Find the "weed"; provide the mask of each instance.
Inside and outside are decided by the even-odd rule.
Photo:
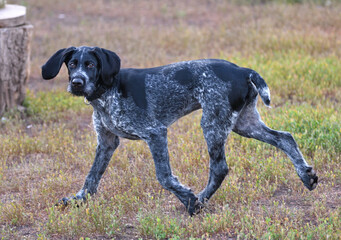
[[[44,228],[47,234],[65,234],[73,237],[78,236],[87,236],[90,234],[97,233],[107,235],[108,237],[113,236],[119,231],[121,227],[120,216],[118,215],[120,211],[116,208],[107,204],[104,200],[95,202],[89,199],[86,204],[79,206],[79,203],[73,202],[71,208],[64,212],[60,207],[50,207],[48,210],[48,219]]]
[[[167,239],[165,238],[178,239],[185,232],[185,228],[182,227],[180,222],[177,219],[166,216],[159,213],[155,213],[151,215],[150,213],[144,213],[141,209],[137,216],[138,221],[140,225],[139,226],[139,230],[142,235],[146,237],[153,237],[157,239]]]
[[[30,214],[26,212],[24,207],[21,203],[17,201],[13,201],[13,202],[2,204],[4,203],[0,203],[0,220],[1,224],[5,224],[7,223],[11,225],[12,226],[19,226],[27,224],[31,221],[30,216]]]

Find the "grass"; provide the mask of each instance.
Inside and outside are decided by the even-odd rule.
[[[341,100],[341,8],[340,1],[234,1],[122,1],[84,1],[78,2],[33,0],[29,1],[8,1],[27,5],[28,19],[35,27],[32,49],[31,74],[24,104],[26,111],[11,111],[1,118],[0,127],[0,239],[243,239],[339,239],[341,235],[341,120],[340,106]],[[97,194],[80,207],[76,203],[65,209],[54,206],[58,199],[76,193],[82,185],[92,163],[96,146],[96,138],[91,121],[92,108],[84,104],[83,99],[72,96],[66,92],[66,70],[62,69],[60,77],[48,82],[41,79],[40,66],[57,50],[72,45],[96,45],[113,50],[121,56],[123,67],[150,67],[183,60],[202,58],[223,58],[259,72],[269,85],[272,96],[272,109],[265,108],[261,101],[258,107],[264,122],[272,128],[291,132],[309,163],[313,165],[319,176],[320,183],[312,193],[305,189],[287,156],[269,145],[231,133],[226,146],[226,158],[231,172],[207,205],[204,212],[191,218],[176,197],[163,189],[156,180],[153,160],[145,142],[123,140],[114,155],[102,180]],[[201,113],[198,111],[176,122],[169,131],[168,142],[172,168],[181,181],[198,193],[207,184],[209,167],[207,150],[200,126]]]

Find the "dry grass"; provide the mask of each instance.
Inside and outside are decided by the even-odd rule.
[[[9,2],[24,3],[28,8],[28,19],[35,27],[32,49],[32,68],[25,105],[26,113],[14,112],[6,114],[7,121],[0,122],[0,237],[4,239],[79,239],[88,237],[92,239],[203,239],[339,239],[341,235],[341,125],[340,121],[341,83],[341,4],[331,0],[331,5],[319,4],[284,4],[280,1],[264,4],[252,4],[245,0],[243,5],[225,1],[80,1],[76,2],[63,0],[57,1],[30,0]],[[72,97],[65,92],[66,78],[65,70],[57,80],[46,82],[40,78],[40,67],[53,52],[71,45],[96,45],[113,50],[121,57],[123,67],[148,67],[197,58],[224,58],[258,71],[266,80],[273,95],[273,109],[267,110],[260,104],[259,108],[265,122],[271,127],[292,132],[308,162],[314,165],[321,180],[316,190],[310,192],[304,188],[288,158],[271,146],[230,134],[226,148],[226,155],[230,173],[203,213],[191,219],[176,197],[161,188],[156,179],[152,157],[144,142],[122,140],[119,148],[115,153],[100,185],[98,194],[81,207],[57,208],[53,206],[58,199],[78,191],[93,161],[96,141],[91,122],[91,108],[83,103],[83,99]],[[172,167],[181,181],[198,192],[205,186],[208,176],[208,156],[200,125],[200,110],[176,122],[169,131],[169,148]]]

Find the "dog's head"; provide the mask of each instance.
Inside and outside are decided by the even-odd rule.
[[[68,91],[73,94],[79,96],[85,96],[90,100],[96,95],[99,88],[103,89],[112,86],[115,77],[120,69],[120,59],[114,52],[104,49],[96,47],[71,47],[69,48],[61,49],[54,54],[50,58],[42,67],[42,75],[43,79],[48,80],[57,76],[63,63],[68,67],[69,79]]]

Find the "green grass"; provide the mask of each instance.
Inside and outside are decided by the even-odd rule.
[[[307,103],[314,106],[319,105],[323,105],[320,107],[331,106],[334,108],[338,106],[341,100],[340,94],[341,80],[340,76],[341,72],[341,62],[337,56],[317,57],[312,56],[308,53],[298,53],[291,50],[290,52],[282,52],[272,51],[268,53],[258,53],[248,58],[244,58],[240,56],[229,58],[223,55],[221,57],[237,63],[240,65],[249,67],[258,71],[266,81],[269,86],[272,97],[272,102],[278,105],[289,103],[296,105],[296,104]]]
[[[71,112],[83,112],[90,108],[84,104],[84,99],[75,97],[63,90],[56,91],[41,91],[35,94],[28,90],[27,95],[23,104],[27,109],[26,111],[29,117],[34,118],[45,121],[56,121],[61,118],[65,118]]]
[[[341,48],[341,6],[339,1],[223,1],[211,2],[190,0],[160,3],[156,1],[98,1],[95,5],[90,0],[77,3],[62,1],[52,3],[40,0],[9,2],[22,3],[28,7],[28,18],[35,26],[35,34],[32,43],[32,57],[31,76],[24,105],[27,110],[7,112],[0,124],[0,239],[256,239],[339,239],[341,226],[341,172],[340,168],[341,154]],[[91,121],[92,108],[84,103],[82,98],[72,96],[65,91],[67,80],[65,69],[61,70],[60,78],[50,81],[43,81],[40,76],[40,66],[57,50],[71,45],[98,45],[115,51],[122,57],[122,67],[150,67],[183,60],[203,58],[222,58],[255,70],[263,76],[270,88],[272,100],[272,109],[266,108],[260,100],[258,108],[264,122],[271,128],[291,132],[307,161],[317,171],[320,182],[314,192],[306,190],[296,173],[290,159],[282,152],[269,145],[231,133],[226,144],[226,158],[230,171],[223,184],[200,214],[191,218],[175,196],[162,188],[156,179],[153,161],[146,142],[122,140],[102,179],[97,194],[84,204],[78,206],[76,202],[66,208],[54,206],[58,199],[74,194],[80,189],[93,161],[96,145],[96,138]],[[169,153],[174,174],[197,194],[204,188],[208,180],[209,162],[206,146],[200,126],[201,111],[198,111],[176,122],[168,131]],[[65,13],[66,19],[58,19],[58,13]]]

